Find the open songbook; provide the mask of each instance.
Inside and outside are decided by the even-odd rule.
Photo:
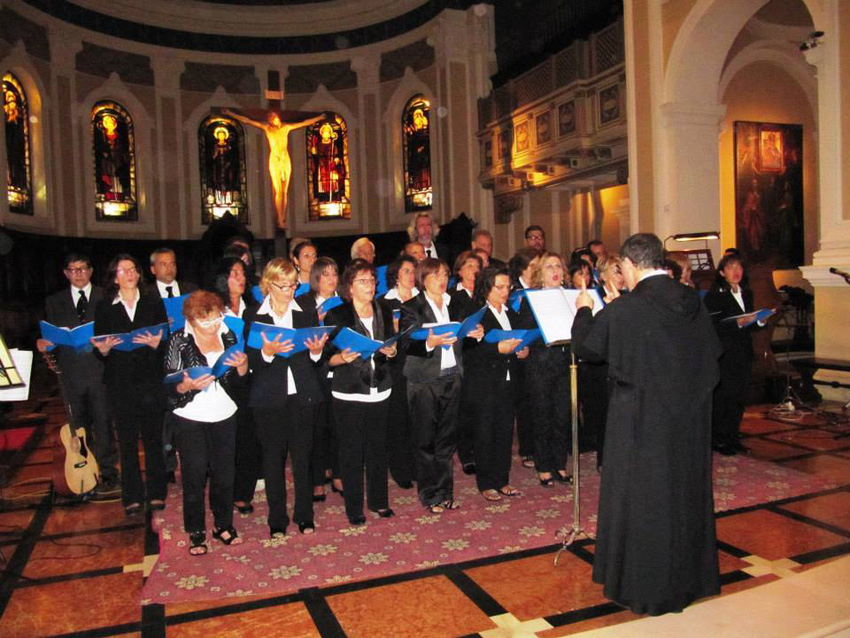
[[[120,339],[121,343],[113,346],[112,350],[128,352],[140,348],[146,344],[133,342],[136,337],[144,336],[148,334],[153,335],[160,333],[163,339],[167,338],[169,330],[167,322],[154,325],[140,328],[127,333],[119,333],[98,335],[93,338],[97,341],[111,337]]]
[[[448,335],[463,339],[480,324],[483,317],[487,310],[487,306],[484,306],[467,317],[463,322],[433,323],[425,323],[418,329],[411,333],[411,338],[417,340],[427,340],[430,330],[436,335]],[[451,347],[449,346],[442,346],[445,348]]]
[[[185,324],[185,318],[183,314],[183,305],[189,294],[176,297],[162,299],[169,321],[169,326],[172,333],[183,328]]]
[[[359,354],[363,357],[369,357],[382,348],[386,347],[390,347],[400,339],[411,331],[412,327],[382,342],[370,338],[347,327],[343,327],[333,340],[333,344],[340,350],[348,349]]]
[[[230,356],[236,353],[244,352],[244,343],[239,342],[226,350],[220,355],[213,367],[205,366],[197,366],[183,369],[165,376],[164,382],[168,384],[173,383],[180,383],[183,379],[185,372],[191,379],[196,379],[209,373],[218,379],[225,374],[230,367],[225,362]]]
[[[553,289],[534,290],[526,289],[526,296],[544,341],[548,345],[559,345],[570,341],[572,337],[572,328],[576,313],[576,301],[581,291],[576,289],[551,288]],[[594,305],[592,311],[595,316],[602,308],[603,304],[598,293],[594,290],[587,291],[593,300]]]
[[[289,352],[276,354],[276,356],[287,358],[307,349],[305,342],[310,339],[320,338],[326,334],[329,334],[335,330],[335,326],[316,326],[298,329],[287,328],[255,321],[251,326],[247,342],[247,346],[260,350],[263,346],[262,334],[267,340],[272,341],[279,337],[279,342],[292,341],[295,348]]]
[[[46,349],[51,352],[55,346],[67,346],[81,351],[91,349],[92,345],[90,340],[94,335],[94,322],[88,322],[72,329],[70,328],[56,326],[46,321],[39,321],[42,338],[55,344]]]
[[[721,323],[736,321],[741,318],[747,318],[746,323],[741,327],[747,327],[757,322],[759,323],[763,323],[771,316],[776,313],[776,309],[771,309],[765,308],[753,312],[740,314],[722,319]]]
[[[485,336],[484,340],[489,343],[498,343],[499,341],[511,339],[520,339],[521,341],[513,352],[518,352],[541,337],[541,331],[537,329],[524,330],[520,329],[514,330],[503,330],[495,329],[488,332]]]

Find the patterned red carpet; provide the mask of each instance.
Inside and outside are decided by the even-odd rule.
[[[428,514],[419,504],[414,490],[401,490],[390,480],[390,503],[397,516],[383,520],[368,512],[366,526],[349,527],[340,496],[329,493],[326,502],[315,504],[316,534],[301,536],[293,524],[285,540],[269,540],[264,492],[257,492],[254,514],[235,517],[235,524],[245,543],[228,547],[212,540],[209,555],[197,557],[189,555],[187,535],[182,530],[182,495],[180,489],[171,489],[167,509],[153,520],[160,537],[160,556],[143,589],[143,603],[170,603],[239,596],[281,594],[303,588],[368,579],[551,545],[558,542],[554,532],[572,523],[572,490],[562,485],[547,489],[540,487],[534,471],[523,468],[515,456],[511,483],[525,495],[488,503],[478,494],[473,478],[455,468],[455,494],[462,508],[439,515]],[[827,489],[836,485],[807,474],[743,456],[727,457],[715,456],[715,498],[717,511],[732,510]],[[591,535],[595,532],[599,481],[593,452],[582,455],[581,503],[583,528]],[[212,519],[208,515],[207,530],[212,530]]]

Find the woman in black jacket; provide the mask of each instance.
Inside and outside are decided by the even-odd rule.
[[[118,436],[122,481],[122,501],[127,515],[139,514],[146,496],[150,510],[160,510],[165,507],[166,483],[162,444],[162,425],[165,408],[162,378],[162,355],[168,328],[155,326],[168,323],[165,309],[160,297],[140,294],[141,266],[135,258],[124,253],[112,259],[107,272],[104,299],[98,304],[95,315],[95,346],[105,362],[104,378]],[[146,327],[152,328],[135,338],[136,349],[128,351],[116,349],[122,343],[122,339],[112,336]],[[140,434],[144,445],[146,462],[146,486],[142,482],[138,453],[138,439]]]
[[[744,273],[743,264],[739,256],[732,254],[723,257],[718,265],[717,279],[705,297],[705,304],[712,318],[723,348],[723,353],[719,361],[720,369],[720,381],[713,393],[712,436],[713,449],[725,455],[734,455],[748,450],[739,440],[739,429],[745,406],[754,353],[752,341],[752,330],[759,328],[758,324],[747,325],[746,319],[731,319],[733,317],[754,311],[753,292],[748,286],[743,285]]]
[[[384,519],[394,515],[388,503],[386,437],[392,381],[386,359],[396,357],[397,349],[395,344],[380,350],[368,357],[363,357],[347,348],[341,351],[333,346],[329,347],[329,364],[334,370],[332,388],[334,417],[338,427],[340,469],[342,476],[346,513],[351,525],[361,525],[367,521],[363,513],[363,474],[365,468],[367,488],[367,507]],[[329,311],[326,317],[326,323],[340,328],[347,327],[373,340],[384,341],[395,334],[391,310],[375,301],[376,275],[374,267],[364,260],[356,259],[347,266],[342,277],[340,293],[347,302]]]
[[[498,501],[504,496],[518,496],[522,494],[509,484],[514,416],[514,392],[515,364],[517,357],[524,358],[528,355],[528,348],[515,352],[521,339],[507,339],[492,343],[482,340],[466,339],[464,344],[465,370],[464,382],[470,407],[469,413],[473,418],[474,455],[477,487],[487,501]],[[507,306],[510,289],[510,278],[507,269],[485,269],[477,279],[475,297],[478,306],[486,304],[488,309],[481,321],[485,333],[495,330],[510,330],[519,328],[519,316]]]
[[[324,400],[319,374],[321,355],[327,338],[305,340],[306,349],[287,357],[277,356],[295,350],[294,342],[262,333],[262,346],[258,349],[245,344],[252,375],[248,402],[253,412],[263,450],[263,462],[269,511],[268,522],[271,538],[285,538],[288,523],[286,482],[284,474],[287,454],[291,455],[295,495],[294,518],[302,534],[315,531],[311,493],[310,462],[316,406]],[[293,298],[298,285],[295,267],[286,259],[274,258],[265,266],[259,287],[265,297],[257,311],[247,311],[245,317],[246,335],[250,334],[251,326],[256,322],[293,329],[318,326],[318,318],[315,312],[302,309]]]
[[[219,296],[211,292],[196,291],[187,298],[183,307],[186,323],[184,328],[170,335],[167,343],[165,366],[166,375],[184,371],[179,382],[168,384],[167,402],[174,415],[174,432],[181,463],[184,515],[184,528],[190,538],[190,553],[196,555],[207,554],[204,507],[204,492],[208,474],[210,479],[209,499],[215,522],[213,537],[228,545],[240,542],[233,520],[235,452],[238,406],[235,400],[236,392],[248,373],[248,360],[243,351],[230,353],[224,361],[227,370],[218,378],[211,374],[192,377],[187,370],[198,367],[213,367],[229,348],[237,344],[237,336],[224,322],[223,305]]]

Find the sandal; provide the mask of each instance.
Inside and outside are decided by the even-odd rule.
[[[124,507],[125,515],[131,517],[140,514],[142,510],[141,504],[137,502],[128,505]]]
[[[533,457],[529,456],[524,456],[521,463],[523,467],[528,468],[533,468],[535,467],[535,463]]]
[[[446,499],[439,505],[445,510],[455,510],[460,508],[460,504],[452,499]]]
[[[254,510],[254,506],[249,502],[241,501],[239,502],[234,502],[234,506],[237,511],[241,514],[251,514]]]
[[[189,534],[190,544],[189,553],[194,556],[207,554],[208,550],[208,546],[206,544],[206,538],[205,531],[197,531]]]
[[[212,536],[226,545],[237,544],[241,544],[243,539],[240,539],[234,527],[231,527],[225,528],[217,528],[213,531]]]
[[[567,485],[572,484],[573,480],[572,475],[565,472],[562,474],[560,470],[553,475],[554,480]]]
[[[489,489],[481,491],[481,493],[485,500],[493,502],[500,501],[502,497],[497,490],[493,489]]]
[[[431,505],[426,506],[426,510],[432,514],[442,514],[445,510],[441,503],[436,503]]]
[[[165,509],[166,505],[164,500],[158,499],[153,499],[148,502],[148,509],[151,511],[160,511]]]
[[[554,487],[554,478],[550,475],[546,478],[544,478],[542,473],[537,475],[541,486],[544,487]]]
[[[516,489],[509,485],[506,485],[499,489],[498,492],[500,495],[508,497],[517,497],[522,496],[522,492],[520,490]]]

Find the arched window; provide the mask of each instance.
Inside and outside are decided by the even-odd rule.
[[[310,220],[333,219],[349,219],[351,215],[347,125],[340,115],[334,115],[333,120],[319,122],[307,128],[307,158]]]
[[[30,149],[29,111],[25,92],[18,79],[10,72],[3,76],[4,112],[7,165],[7,191],[10,212],[32,215],[32,180]]]
[[[96,103],[92,111],[91,118],[93,140],[96,216],[98,220],[136,221],[138,217],[136,190],[137,175],[133,123],[129,114],[121,105],[110,101]]]
[[[228,213],[247,224],[247,195],[244,140],[243,130],[240,124],[229,118],[213,115],[202,121],[198,133],[200,161],[202,224],[208,224]]]
[[[405,212],[414,212],[431,209],[433,198],[431,175],[430,140],[430,102],[419,94],[409,101],[402,114],[403,150],[405,194]]]

